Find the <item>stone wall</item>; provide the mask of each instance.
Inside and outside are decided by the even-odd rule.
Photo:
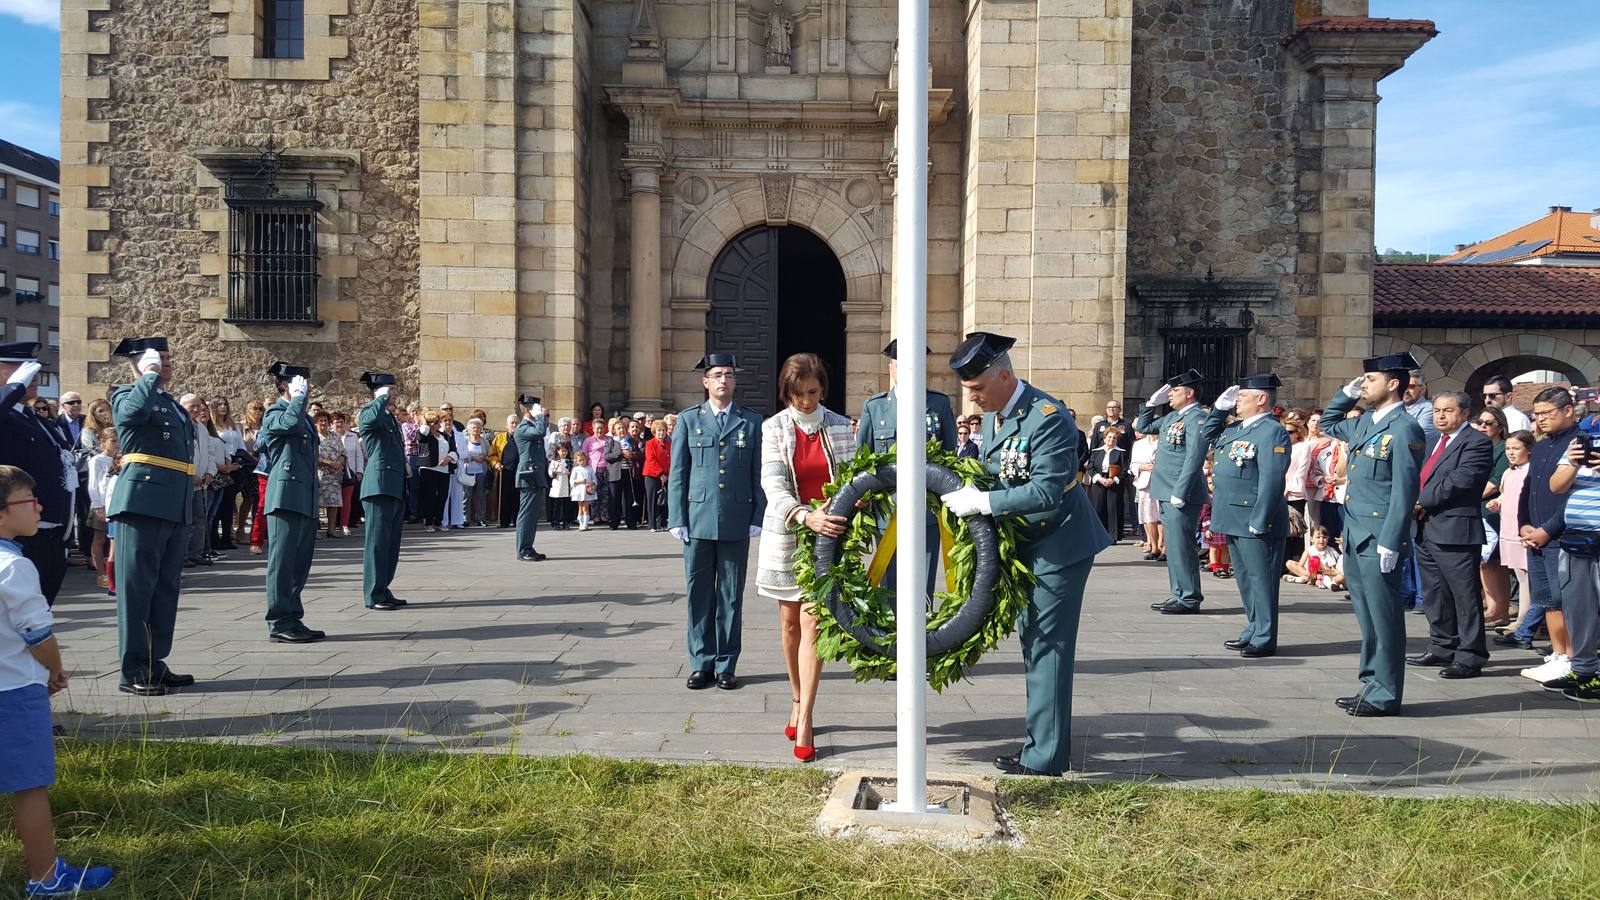
[[[63,351],[66,388],[124,382],[129,372],[122,360],[108,361],[110,347],[126,336],[166,335],[176,356],[175,388],[228,395],[238,402],[270,392],[262,372],[276,358],[311,365],[316,391],[338,402],[354,402],[366,393],[355,379],[365,369],[393,371],[411,386],[418,377],[416,6],[384,0],[349,0],[347,16],[332,16],[333,29],[345,44],[343,57],[331,59],[331,78],[271,82],[231,76],[228,57],[211,55],[210,38],[227,35],[232,0],[174,5],[146,0],[68,0],[63,15]],[[323,264],[324,284],[336,291],[319,305],[327,324],[306,344],[302,328],[254,327],[246,340],[219,322],[224,285],[218,272],[201,263],[220,252],[216,225],[221,193],[196,158],[203,150],[261,147],[271,139],[278,148],[352,159],[349,183],[339,189],[340,210],[325,212],[322,229],[338,236]]]
[[[1316,288],[1296,281],[1297,216],[1304,199],[1299,195],[1295,106],[1288,85],[1296,76],[1280,42],[1292,22],[1273,14],[1289,4],[1264,2],[1198,3],[1187,0],[1137,0],[1134,4],[1130,210],[1127,259],[1130,286],[1147,279],[1200,279],[1210,270],[1219,278],[1275,281],[1276,298],[1251,307],[1256,321],[1252,351],[1255,371],[1275,371],[1291,386],[1315,370],[1316,354],[1301,356],[1296,345],[1302,330],[1296,306],[1296,295]],[[1126,395],[1132,409],[1166,377],[1161,327],[1194,323],[1198,311],[1188,305],[1142,302],[1131,289],[1127,318]],[[1226,310],[1228,325],[1237,322],[1238,306]],[[1295,396],[1291,387],[1284,399],[1298,403],[1312,398]]]

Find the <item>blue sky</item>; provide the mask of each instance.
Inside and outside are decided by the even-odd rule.
[[[1540,0],[1539,4],[1500,0],[1370,0],[1373,16],[1434,19],[1441,32],[1399,71],[1380,83],[1376,237],[1378,248],[1441,252],[1509,230],[1543,215],[1549,205],[1568,205],[1581,210],[1600,208],[1600,171],[1591,148],[1600,147],[1600,24],[1596,0]],[[58,156],[59,82],[58,0],[0,0],[0,58],[6,58],[8,77],[0,81],[0,137]]]

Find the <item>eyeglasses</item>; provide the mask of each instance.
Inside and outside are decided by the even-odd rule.
[[[31,496],[29,497],[10,501],[4,504],[4,508],[8,508],[12,506],[30,504],[38,508],[42,509],[42,502],[36,497]]]
[[[1480,427],[1494,427],[1498,425],[1498,420],[1492,419],[1481,419],[1473,422],[1474,425]]]
[[[1554,417],[1561,413],[1561,408],[1550,407],[1542,410],[1535,408],[1532,414],[1535,419],[1540,419]]]
[[[62,401],[62,405],[67,405],[76,406],[81,405],[82,401],[80,400],[73,400],[69,401]]]
[[[717,380],[722,381],[731,380],[735,380],[736,376],[735,373],[729,372],[722,372],[724,373],[707,374],[703,377],[709,380]]]

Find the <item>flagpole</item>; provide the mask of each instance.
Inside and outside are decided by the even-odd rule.
[[[897,649],[897,792],[891,810],[919,813],[927,812],[925,600],[926,432],[926,318],[929,49],[929,0],[899,0],[895,236],[895,298],[894,337],[898,340],[896,397],[898,558],[896,583]]]

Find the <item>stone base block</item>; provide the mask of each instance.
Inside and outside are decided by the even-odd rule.
[[[818,832],[827,837],[864,837],[881,843],[930,842],[957,849],[978,849],[995,841],[1015,841],[1016,837],[1006,825],[1000,810],[992,781],[964,776],[929,774],[928,781],[929,803],[945,808],[945,812],[916,813],[884,810],[896,797],[896,774],[888,771],[855,770],[842,773],[817,819]]]

